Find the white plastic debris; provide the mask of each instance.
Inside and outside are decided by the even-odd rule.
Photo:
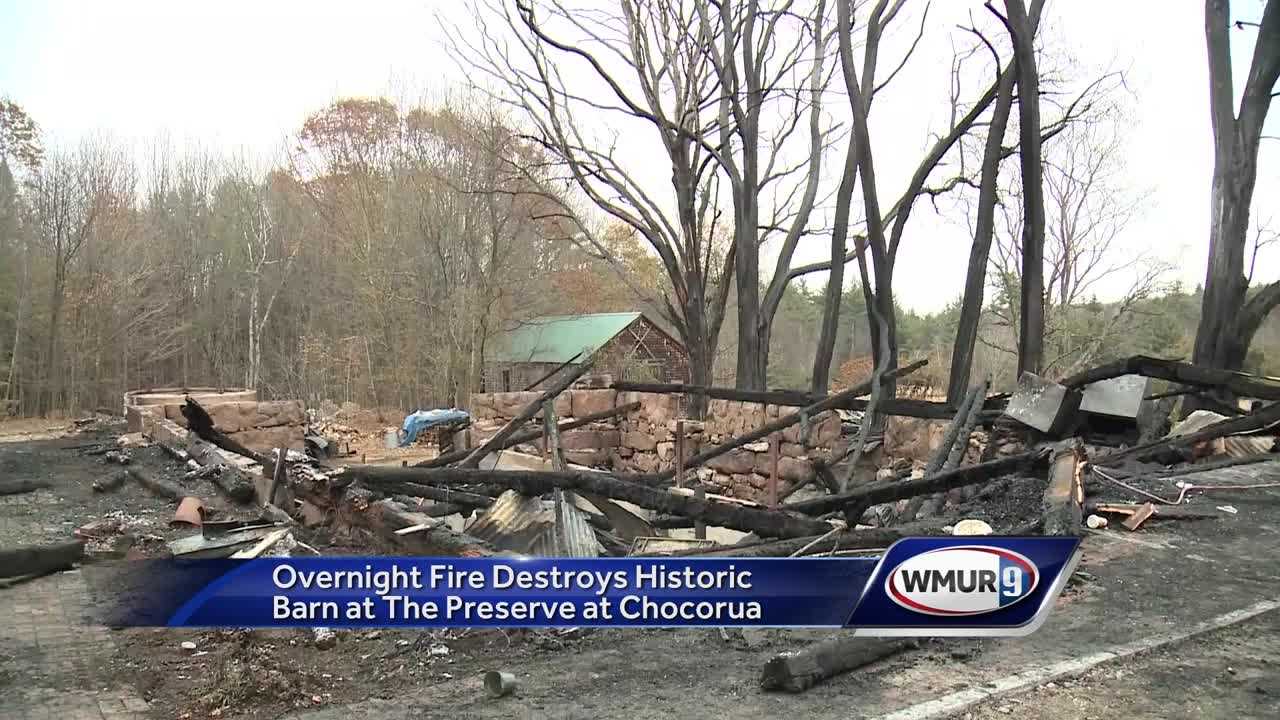
[[[974,519],[966,519],[955,524],[952,529],[952,535],[957,536],[967,536],[990,535],[994,532],[993,528],[985,521]]]
[[[337,642],[337,637],[333,630],[326,627],[316,627],[312,629],[316,647],[323,649],[328,649],[334,647]]]
[[[440,643],[430,645],[429,654],[433,656],[445,656],[450,654],[450,649],[447,645]]]
[[[197,648],[197,644],[192,641],[182,641],[180,647],[184,650],[190,652],[194,652]]]
[[[1231,514],[1237,514],[1238,510],[1234,506],[1228,505],[1221,506],[1217,506],[1217,510]]]
[[[1105,518],[1091,513],[1086,520],[1087,527],[1094,529],[1100,529],[1108,527],[1108,520]]]

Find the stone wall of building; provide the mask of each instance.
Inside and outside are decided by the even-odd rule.
[[[281,447],[297,450],[304,450],[304,435],[307,418],[302,402],[297,400],[264,401],[248,400],[233,400],[222,402],[216,397],[203,397],[198,400],[211,417],[216,427],[248,448],[261,452]],[[182,401],[145,404],[130,404],[127,396],[125,411],[129,432],[144,432],[156,420],[167,420],[182,428],[186,428],[186,420],[181,411]]]
[[[624,415],[563,433],[560,439],[567,459],[572,463],[607,468],[623,473],[656,473],[674,468],[677,423],[684,420],[686,459],[706,448],[745,433],[792,412],[794,408],[731,401],[711,400],[705,421],[683,419],[678,395],[575,389],[561,394],[553,406],[561,422],[638,401],[640,407]],[[779,490],[813,475],[812,459],[829,457],[833,447],[840,446],[840,418],[833,412],[824,412],[779,432]],[[753,500],[765,500],[772,466],[768,440],[762,440],[723,454],[691,472],[716,487],[716,493]],[[473,394],[470,398],[475,421],[473,442],[482,442],[539,396],[537,392]]]

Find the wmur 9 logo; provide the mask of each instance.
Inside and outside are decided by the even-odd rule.
[[[892,569],[886,578],[884,587],[886,594],[893,602],[910,611],[927,615],[953,617],[980,615],[999,611],[1028,597],[1040,583],[1040,572],[1033,562],[1019,553],[1003,548],[980,545],[968,545],[941,548],[910,557]]]

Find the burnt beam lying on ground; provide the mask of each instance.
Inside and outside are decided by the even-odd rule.
[[[15,577],[29,575],[37,575],[69,568],[84,559],[85,543],[78,541],[45,546],[28,546],[5,550],[0,550],[0,577]]]
[[[808,646],[798,651],[780,653],[765,663],[760,680],[761,689],[801,692],[826,679],[871,663],[905,650],[919,647],[916,639],[886,638],[869,638],[845,633]]]
[[[877,482],[845,493],[788,504],[786,508],[812,515],[820,515],[853,507],[870,506],[981,483],[1009,474],[1029,471],[1045,465],[1049,454],[1047,450],[1036,450],[982,463],[957,468],[914,480]]]
[[[660,512],[682,515],[714,525],[752,532],[765,537],[797,537],[822,534],[832,527],[827,523],[782,511],[777,511],[679,494],[637,483],[607,473],[562,471],[486,470],[464,468],[405,468],[374,466],[347,466],[334,473],[335,481],[357,480],[370,487],[391,487],[398,493],[412,495],[410,485],[467,485],[482,484],[514,489],[525,495],[538,496],[560,489],[585,491]]]

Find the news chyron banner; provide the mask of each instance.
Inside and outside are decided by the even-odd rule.
[[[152,560],[122,564],[89,580],[114,601],[102,604],[98,621],[111,626],[232,627],[642,627],[725,626],[850,628],[859,634],[887,636],[1011,636],[1028,634],[1042,624],[1079,560],[1079,539],[1062,537],[930,537],[899,540],[879,557],[771,558],[681,558],[649,557],[594,559],[554,558],[307,557],[242,560]]]

